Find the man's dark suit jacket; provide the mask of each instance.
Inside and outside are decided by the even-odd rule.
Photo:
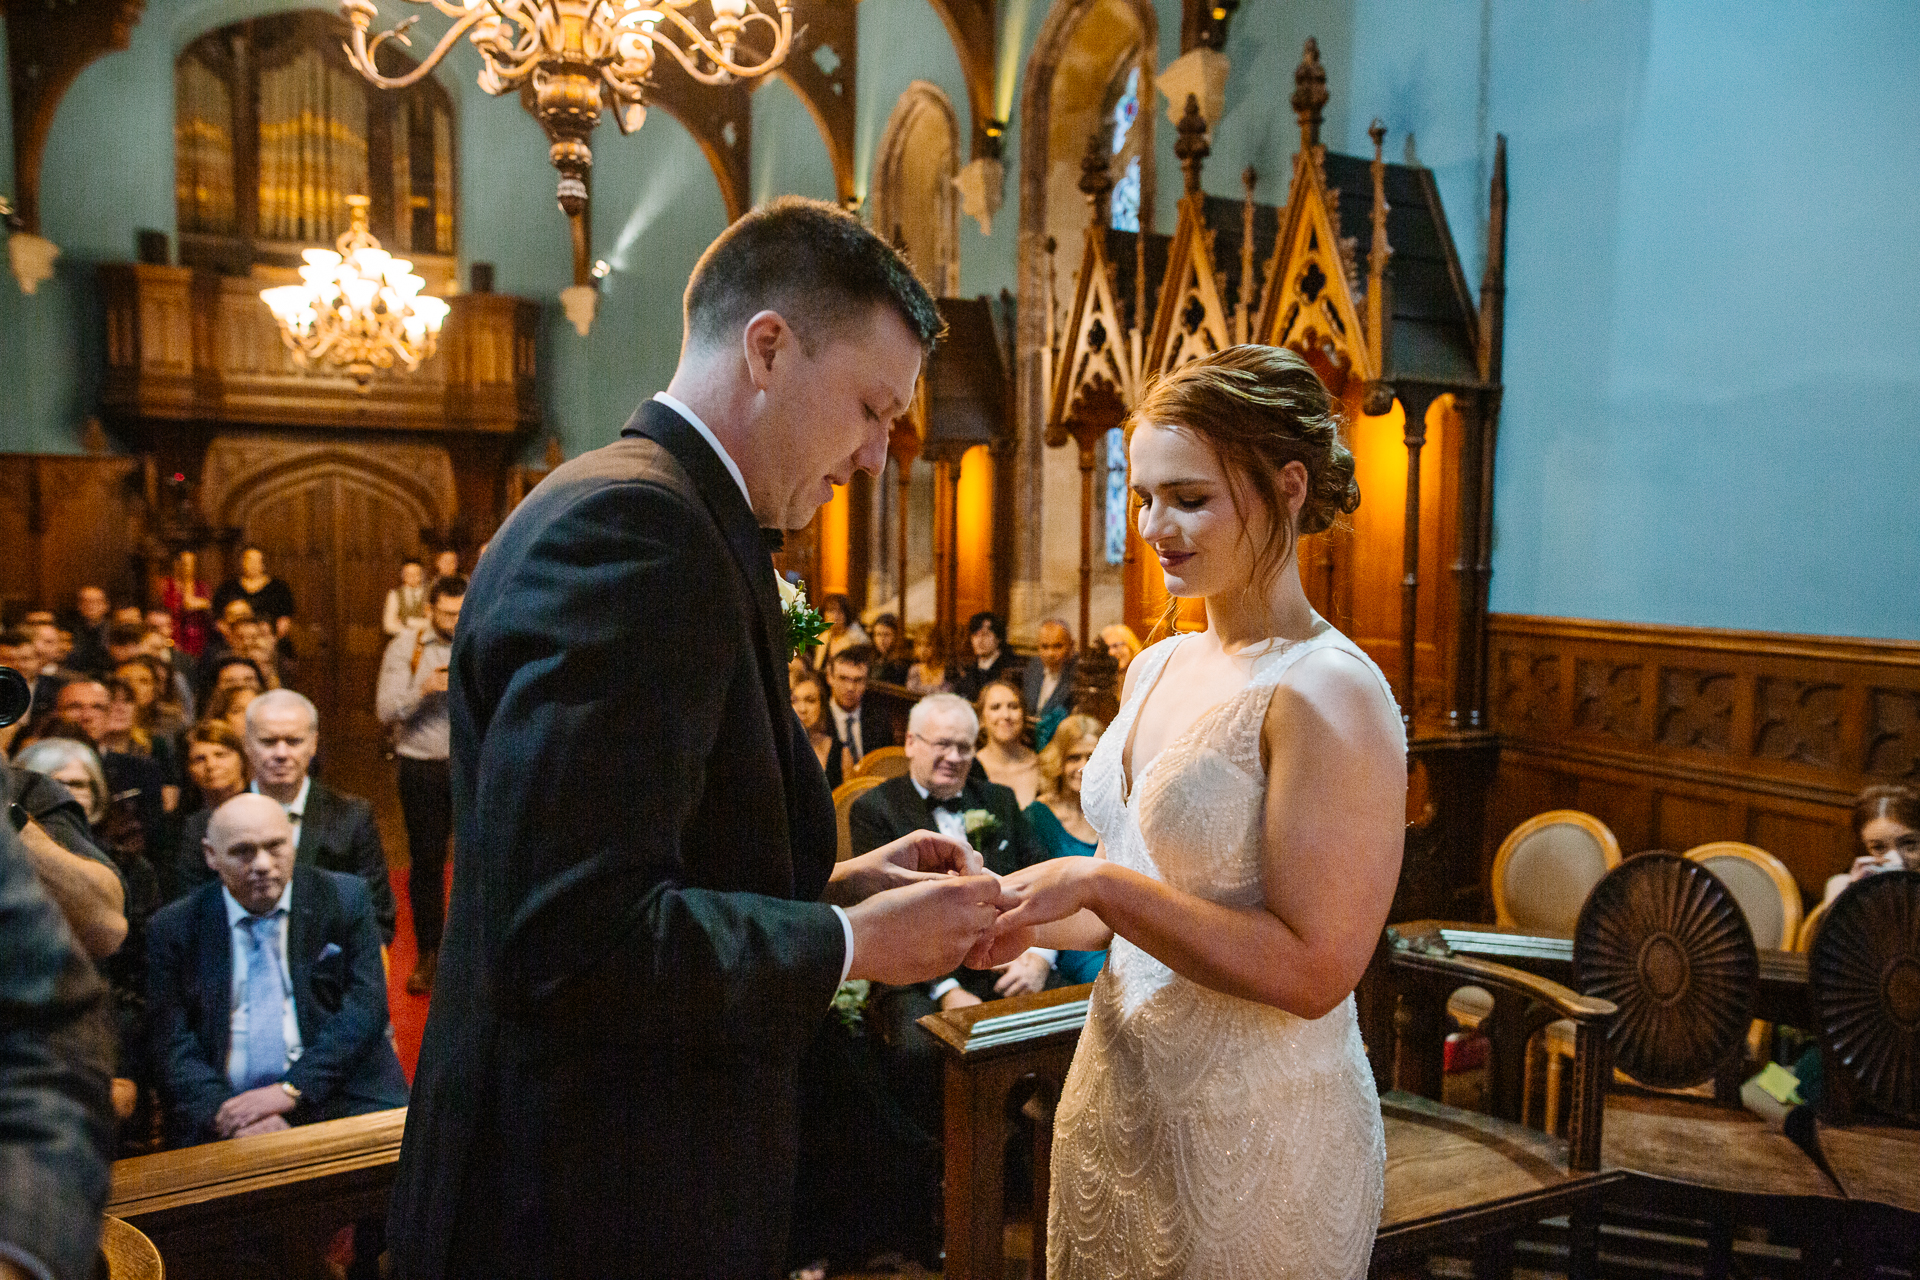
[[[675,411],[649,400],[615,443],[562,465],[528,496],[491,540],[467,593],[449,673],[456,878],[393,1199],[389,1243],[405,1277],[768,1277],[782,1274],[794,1179],[797,1065],[836,988],[846,951],[841,923],[818,899],[831,872],[837,838],[829,791],[788,699],[785,627],[766,544],[745,498],[713,451]]]
[[[864,698],[856,713],[860,724],[862,755],[884,747],[898,745],[894,740],[891,714],[877,701]],[[838,721],[831,706],[825,710],[829,729],[833,731],[837,745],[852,745],[840,739]]]
[[[967,779],[957,799],[965,810],[986,809],[1000,824],[997,831],[974,842],[988,868],[1001,876],[1049,857],[1021,811],[1013,790],[986,780],[977,769]],[[938,830],[930,801],[921,797],[910,775],[902,774],[856,798],[849,811],[849,829],[853,854],[862,854],[916,830]],[[997,998],[992,988],[1000,975],[991,971],[961,968],[949,975],[982,999]]]
[[[311,781],[306,807],[303,812],[296,854],[296,864],[360,877],[367,885],[382,943],[391,943],[395,931],[396,905],[384,849],[371,805],[363,799],[337,792],[316,778]],[[178,897],[217,879],[205,861],[202,847],[212,812],[204,808],[185,818],[176,854],[176,874],[169,896]]]
[[[1039,704],[1039,697],[1045,677],[1045,665],[1037,659],[1027,664],[1022,677],[1023,699],[1030,722],[1037,721],[1055,707],[1070,711],[1073,699],[1077,657],[1069,656],[1063,666],[1058,684],[1044,705]]]
[[[1012,681],[1017,688],[1022,677],[1023,659],[1009,647],[1002,646],[992,663],[984,671],[970,651],[952,668],[954,684],[952,691],[974,703],[986,685],[997,680]]]
[[[114,1047],[105,986],[80,950],[57,907],[43,889],[11,824],[0,822],[0,1244],[32,1258],[58,1280],[89,1280],[93,1277],[116,1131],[109,1086]]]
[[[283,1077],[303,1095],[287,1120],[296,1124],[406,1106],[407,1087],[388,1032],[387,992],[370,895],[360,877],[296,865],[286,931],[286,952],[303,1052]],[[228,1078],[233,971],[231,937],[221,886],[216,880],[157,912],[148,924],[149,1004],[156,1069],[172,1145],[188,1145],[217,1139],[212,1124],[219,1107],[235,1093]]]

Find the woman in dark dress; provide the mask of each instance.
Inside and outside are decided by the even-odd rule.
[[[844,781],[847,769],[848,749],[836,741],[826,709],[829,690],[824,677],[810,668],[792,675],[790,690],[791,706],[807,734],[825,773],[829,787],[836,788]]]
[[[1071,714],[1061,721],[1038,758],[1040,789],[1038,798],[1023,813],[1051,857],[1095,855],[1099,836],[1081,809],[1081,778],[1104,728],[1102,721],[1084,714]],[[1108,952],[1061,950],[1054,967],[1064,983],[1074,984],[1092,982],[1100,972]]]
[[[258,547],[246,547],[242,553],[239,574],[221,583],[212,597],[212,612],[215,617],[221,616],[227,604],[236,599],[245,600],[252,609],[254,617],[266,624],[281,652],[288,655],[292,653],[289,637],[295,605],[291,590],[284,581],[271,576],[267,571],[263,553]]]

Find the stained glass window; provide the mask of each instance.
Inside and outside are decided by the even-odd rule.
[[[1139,82],[1141,77],[1137,63],[1129,72],[1124,88],[1113,109],[1112,154],[1119,154],[1125,147],[1128,136],[1140,110]]]
[[[1112,191],[1110,209],[1110,225],[1114,230],[1137,233],[1140,229],[1141,159],[1136,155],[1129,160],[1125,170]]]
[[[1105,556],[1107,563],[1117,565],[1124,561],[1129,513],[1125,435],[1123,429],[1115,427],[1106,434]]]

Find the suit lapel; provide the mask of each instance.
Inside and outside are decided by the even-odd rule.
[[[329,815],[329,799],[323,786],[317,779],[309,782],[307,802],[302,814],[300,836],[296,849],[296,865],[313,866],[323,842],[326,822]]]
[[[324,932],[322,897],[330,887],[322,875],[297,866],[294,873],[287,941],[287,959],[297,1021],[303,1044],[312,1045],[317,1031],[309,1022],[315,1004],[311,987],[311,961],[318,948],[316,944]]]
[[[204,900],[199,911],[200,972],[203,976],[202,998],[205,1011],[202,1035],[209,1049],[214,1050],[223,1074],[231,1047],[232,989],[233,980],[232,929],[227,920],[222,884],[217,880],[202,891]]]
[[[798,776],[793,728],[797,726],[786,688],[785,620],[765,539],[748,503],[716,453],[685,418],[663,403],[650,399],[641,404],[620,434],[651,439],[667,451],[685,470],[716,523],[748,587],[756,608],[755,644],[782,774],[787,781],[789,830],[794,829]],[[817,764],[811,774],[821,777]]]

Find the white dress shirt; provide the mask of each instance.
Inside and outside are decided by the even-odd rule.
[[[1036,714],[1047,705],[1060,683],[1065,664],[1057,671],[1043,670],[1043,676],[1035,707]]]
[[[958,840],[972,848],[972,843],[966,831],[964,814],[944,807],[934,807],[931,812],[938,831],[942,834]],[[949,991],[961,985],[955,978],[948,977],[935,982],[928,990],[929,997],[937,1002]],[[1028,952],[1040,954],[1051,970],[1057,960],[1058,950],[1053,948],[1031,947]],[[929,799],[931,793],[909,774],[909,779],[923,801]]]
[[[655,394],[653,398],[682,416],[713,450],[739,488],[742,496],[751,508],[751,499],[741,471],[729,453],[710,429],[693,410],[677,398],[663,391]],[[849,918],[844,909],[837,905],[829,904],[842,925],[845,948],[841,980],[845,981],[853,959],[854,937]]]
[[[247,1073],[246,1046],[248,1019],[244,996],[252,934],[243,922],[250,914],[223,885],[222,892],[229,929],[229,944],[232,961],[232,980],[230,988],[230,1045],[227,1066],[227,1075],[235,1090],[239,1089]],[[275,906],[284,913],[277,932],[281,982],[284,996],[283,1015],[283,1033],[288,1049],[288,1064],[298,1060],[303,1050],[294,1002],[288,958],[288,937],[290,930],[290,904],[293,886],[291,877]]]
[[[310,795],[311,779],[308,777],[303,779],[300,787],[293,800],[282,804],[291,827],[291,843],[297,852],[299,844],[304,813]],[[249,790],[255,794],[263,794],[257,780],[249,783]]]

